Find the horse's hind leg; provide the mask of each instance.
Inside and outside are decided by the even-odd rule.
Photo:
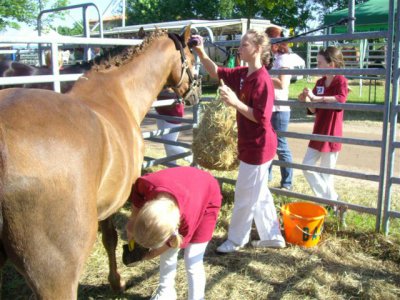
[[[111,216],[106,219],[102,221],[100,221],[100,225],[102,233],[102,241],[108,255],[109,261],[109,274],[108,279],[113,290],[120,291],[125,290],[125,282],[122,281],[117,269],[116,254],[116,249],[118,241],[118,236]]]

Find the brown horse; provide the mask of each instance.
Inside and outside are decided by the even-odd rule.
[[[196,81],[191,72],[193,57],[186,44],[190,36],[190,28],[187,28],[182,36],[170,35],[158,30],[138,47],[130,48],[93,68],[77,81],[70,93],[63,94],[37,89],[11,88],[0,91],[0,268],[8,258],[24,277],[38,299],[76,299],[78,283],[83,267],[96,239],[99,220],[103,242],[109,258],[109,280],[113,289],[120,290],[125,287],[117,271],[115,250],[117,243],[117,233],[110,217],[127,201],[133,182],[140,176],[143,159],[143,142],[139,125],[164,85],[172,86],[177,94],[185,97],[193,91]]]

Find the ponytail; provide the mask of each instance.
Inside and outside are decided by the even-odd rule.
[[[182,243],[183,239],[183,237],[179,234],[178,230],[175,230],[172,234],[168,241],[168,245],[172,248],[179,248]]]

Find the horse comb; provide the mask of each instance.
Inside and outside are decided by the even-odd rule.
[[[148,253],[149,249],[143,247],[131,240],[128,244],[123,245],[123,249],[122,260],[124,264],[125,265],[129,267],[133,266],[133,265],[142,260],[143,260],[144,256]]]

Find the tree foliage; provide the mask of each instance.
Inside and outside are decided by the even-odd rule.
[[[276,6],[285,6],[289,3],[294,3],[294,0],[278,0],[274,1],[264,0],[127,0],[126,4],[126,8],[128,19],[127,24],[131,25],[181,20],[194,19],[218,19],[241,18],[251,18],[259,16],[264,7],[272,8]]]
[[[337,10],[348,8],[350,0],[308,0],[307,2],[306,0],[306,5],[310,11],[312,11],[311,19],[315,20],[321,24],[323,23],[324,16],[333,12]],[[369,1],[367,0],[355,0],[355,5],[363,3]],[[305,0],[299,0],[301,1],[299,2],[303,1]],[[296,0],[297,3],[298,0]]]
[[[82,22],[75,22],[72,27],[66,26],[58,26],[57,28],[57,32],[62,35],[67,36],[82,36],[83,34],[83,25],[80,23]]]
[[[292,29],[297,32],[306,30],[310,21],[314,21],[321,22],[325,14],[331,13],[336,10],[348,7],[348,0],[277,0],[273,1],[267,0],[126,0],[127,25],[194,19],[207,19],[252,18],[264,18],[269,20],[273,23]],[[36,19],[39,13],[39,3],[45,8],[53,8],[68,5],[69,0],[1,0],[0,5],[0,32],[8,27],[19,28],[19,23],[25,23],[32,26],[36,26]],[[55,17],[58,17],[64,13],[58,13],[46,16],[44,23],[50,24]],[[365,2],[368,0],[355,0],[356,4]],[[79,27],[75,26],[70,30],[73,32],[77,31]],[[67,27],[61,29],[67,31]]]
[[[30,26],[35,26],[40,9],[39,5],[41,4],[42,8],[55,8],[63,6],[67,6],[69,2],[68,0],[43,0],[39,1],[35,0],[1,0],[0,5],[0,31],[4,30],[8,27],[19,29],[21,24],[24,23]],[[61,16],[64,14],[62,13],[49,14],[51,15],[46,16],[46,22],[49,23],[57,16]]]
[[[202,0],[204,1],[194,0],[127,0],[126,3],[127,20],[127,24],[131,25],[152,23],[170,21],[174,21],[192,19],[224,19],[232,17],[233,5],[233,0]]]
[[[322,22],[325,15],[339,9],[348,7],[348,0],[275,0],[273,1],[267,0],[163,0],[127,0],[127,24],[131,25],[191,19],[205,19],[254,18],[262,18],[270,20],[271,22],[291,29],[295,32],[307,30],[313,20],[315,24]],[[355,0],[356,4],[362,3],[368,0]]]

